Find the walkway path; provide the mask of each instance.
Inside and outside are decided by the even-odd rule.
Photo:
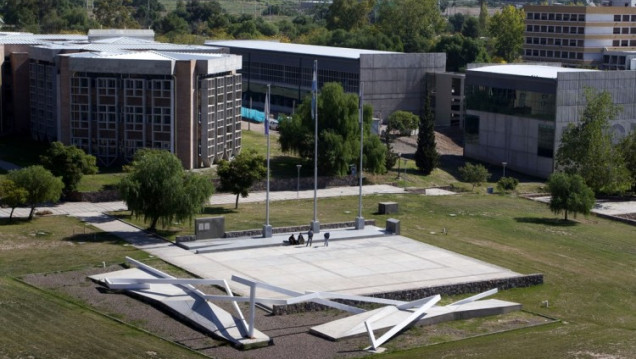
[[[46,210],[55,215],[75,215],[76,213],[97,212],[101,213],[105,212],[125,210],[128,209],[123,201],[115,201],[113,202],[65,202],[49,205],[44,205],[36,207],[36,211],[41,211]],[[293,200],[298,198],[305,199],[312,199],[314,195],[314,190],[298,191],[282,191],[270,192],[270,201]],[[321,198],[347,196],[354,196],[359,194],[359,187],[337,187],[317,190],[317,197]],[[363,195],[398,193],[406,193],[403,188],[387,185],[369,185],[363,187]],[[216,194],[211,197],[210,201],[210,205],[235,204],[236,196],[232,194]],[[255,193],[250,193],[248,197],[239,199],[239,203],[265,202],[266,192],[257,192]],[[29,208],[16,208],[13,217],[27,217],[29,213]],[[9,216],[11,208],[0,208],[0,218]]]

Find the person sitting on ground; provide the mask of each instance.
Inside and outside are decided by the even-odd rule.
[[[289,244],[292,245],[293,245],[297,244],[297,242],[293,233],[288,239]]]
[[[298,240],[298,244],[304,244],[305,241],[303,236],[302,233],[299,233]]]

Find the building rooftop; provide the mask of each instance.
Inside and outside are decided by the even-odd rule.
[[[268,51],[292,53],[309,55],[335,57],[354,59],[359,59],[361,54],[388,54],[397,52],[347,48],[300,44],[284,43],[272,41],[252,40],[228,40],[216,41],[206,41],[206,45],[222,47],[228,47]]]
[[[479,67],[468,69],[467,72],[483,72],[496,74],[500,74],[522,76],[534,77],[550,79],[556,79],[558,74],[564,72],[598,72],[598,70],[583,69],[577,68],[570,68],[554,66],[523,64],[507,64],[505,65],[496,65]]]

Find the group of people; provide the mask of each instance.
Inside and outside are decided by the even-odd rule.
[[[307,246],[311,247],[313,243],[313,238],[314,232],[310,229],[307,233],[307,242],[305,243],[305,239],[301,231],[299,234],[297,239],[293,233],[288,239],[289,244],[292,245],[304,244]],[[324,243],[325,247],[327,247],[330,236],[329,232],[325,232],[324,237]]]

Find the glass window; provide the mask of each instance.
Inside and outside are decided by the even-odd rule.
[[[555,134],[554,126],[549,124],[539,124],[538,127],[537,150],[537,155],[543,157],[553,158],[554,150],[554,132]]]
[[[480,117],[473,115],[466,115],[464,120],[465,124],[464,128],[465,132],[465,139],[466,143],[479,143],[479,133]]]

